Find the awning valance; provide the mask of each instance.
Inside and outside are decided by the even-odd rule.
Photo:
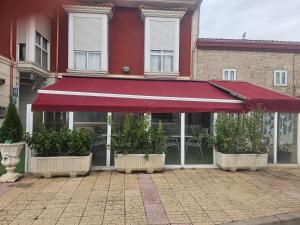
[[[259,105],[265,110],[271,112],[300,112],[300,100],[245,82],[229,81],[194,81],[172,80],[157,80],[125,79],[74,77],[69,76],[61,79],[55,83],[40,90],[32,106],[32,111],[72,111],[95,112],[151,112],[156,113],[179,112],[241,112],[251,110]]]
[[[148,80],[126,79],[92,78],[80,77],[64,77],[53,84],[38,91],[38,95],[34,101],[32,107],[33,111],[77,111],[122,112],[214,112],[226,111],[230,112],[239,112],[244,110],[244,106],[243,101],[208,83],[203,81],[182,81]]]

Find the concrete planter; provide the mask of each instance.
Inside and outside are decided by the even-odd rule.
[[[20,154],[25,144],[25,142],[17,142],[19,143],[5,144],[0,144],[0,148],[2,159],[1,163],[5,168],[7,172],[7,173],[1,176],[0,178],[0,182],[7,182],[9,183],[14,182],[22,176],[21,174],[15,172],[16,165],[20,162]]]
[[[115,166],[116,170],[121,172],[130,173],[133,171],[145,171],[148,173],[152,173],[155,171],[162,171],[165,165],[165,154],[149,154],[149,155],[148,159],[145,158],[145,154],[126,154],[128,155],[122,154],[116,154],[115,157]]]
[[[53,176],[66,176],[75,177],[85,175],[90,171],[92,159],[92,153],[87,156],[69,156],[47,157],[31,157],[31,163],[30,165],[31,169],[31,173],[35,176],[39,177],[50,178]]]
[[[225,154],[218,152],[216,152],[216,162],[218,166],[224,170],[230,170],[231,172],[235,172],[238,170],[247,170],[254,171],[267,167],[268,154]]]

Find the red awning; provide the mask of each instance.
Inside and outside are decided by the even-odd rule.
[[[256,109],[260,105],[264,111],[273,112],[300,112],[300,99],[292,97],[258,86],[247,82],[239,81],[220,81],[214,80],[209,82],[210,83],[232,95],[236,96],[239,98],[244,100],[246,110]]]
[[[39,90],[32,107],[33,111],[69,111],[100,112],[154,112],[158,113],[175,112],[238,112],[247,111],[261,106],[265,111],[272,112],[300,112],[300,100],[296,98],[290,97],[246,82],[234,81],[194,81],[172,80],[149,80],[98,78],[76,77],[64,77],[54,84]]]
[[[33,111],[81,111],[90,112],[94,111],[103,112],[154,112],[158,113],[171,112],[218,112],[222,111],[233,112],[240,112],[244,110],[244,106],[243,101],[220,89],[207,82],[201,81],[182,81],[148,80],[126,79],[92,78],[80,77],[65,77],[59,80],[54,84],[39,90],[36,98],[33,103],[32,107]]]

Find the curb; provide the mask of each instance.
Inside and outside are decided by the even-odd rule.
[[[229,223],[221,224],[224,225],[297,225],[299,224],[300,225],[300,212],[295,212],[293,213],[282,214],[271,216],[261,217],[259,218],[241,221]]]

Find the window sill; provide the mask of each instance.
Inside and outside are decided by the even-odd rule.
[[[26,61],[20,61],[22,62],[18,62],[17,65],[18,71],[22,73],[29,73],[34,74],[40,76],[44,78],[48,78],[50,75],[50,71],[34,63]]]
[[[69,73],[69,75],[80,76],[106,76],[108,75],[108,71],[99,71],[83,70],[67,69],[67,73]]]
[[[175,79],[181,74],[177,73],[169,73],[153,72],[144,72],[144,77],[149,79]]]
[[[277,84],[274,84],[274,87],[288,87],[288,85],[286,84],[281,85]]]

